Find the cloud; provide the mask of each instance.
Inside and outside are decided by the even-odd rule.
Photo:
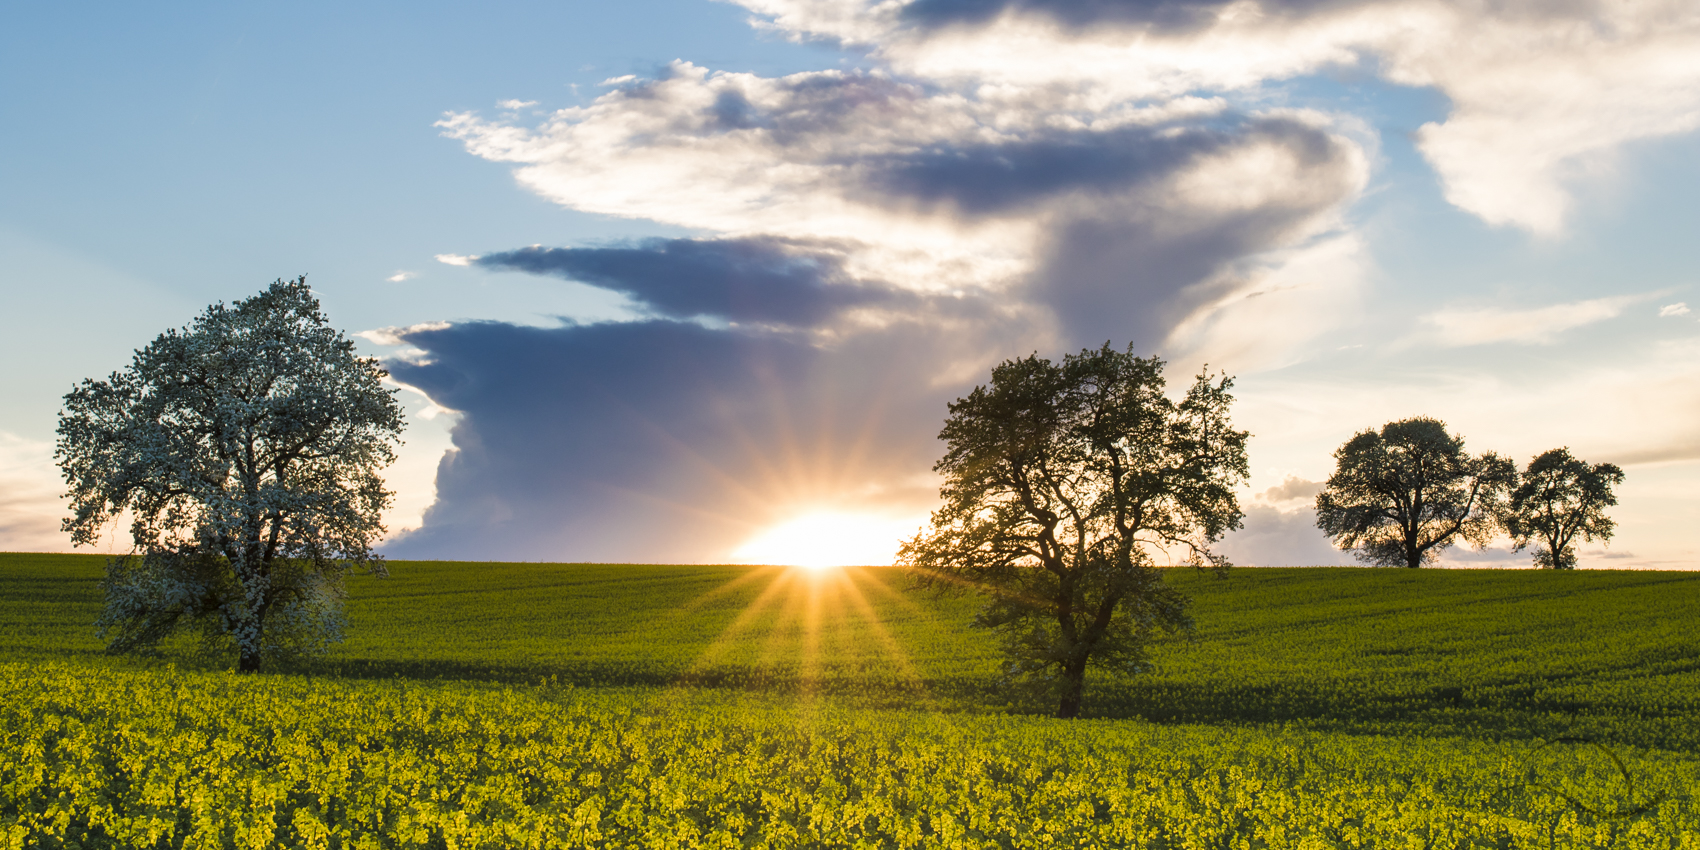
[[[917,293],[997,292],[1053,318],[1070,344],[1097,345],[1110,338],[1160,344],[1173,325],[1247,283],[1222,272],[1246,255],[1295,245],[1328,228],[1368,180],[1363,146],[1324,116],[1301,113],[1224,113],[1219,106],[1192,100],[1172,109],[1109,109],[936,91],[878,73],[829,71],[776,78],[717,73],[678,61],[658,80],[627,80],[589,106],[559,110],[534,129],[457,113],[439,124],[479,157],[517,163],[516,179],[544,196],[575,209],[709,230],[727,238],[830,247],[843,253],[832,272]],[[574,248],[580,265],[594,256]]]
[[[1172,329],[1162,349],[1173,361],[1208,363],[1233,373],[1270,370],[1332,352],[1338,345],[1330,336],[1363,315],[1362,287],[1375,268],[1364,238],[1355,232],[1329,233],[1294,247],[1249,256],[1223,267],[1212,280],[1196,287],[1201,305]]]
[[[981,317],[972,333],[937,333],[933,321],[895,324],[825,345],[782,333],[729,330],[666,320],[545,328],[479,322],[405,333],[401,338],[429,354],[421,363],[392,362],[394,377],[460,414],[452,434],[456,450],[445,455],[437,471],[437,497],[421,528],[385,546],[394,556],[686,562],[723,559],[765,527],[807,511],[924,511],[931,506],[937,484],[923,475],[940,450],[933,436],[962,383],[940,380],[944,364],[963,362],[956,374],[980,376],[992,341],[1008,331]]]
[[[1325,486],[1324,482],[1309,481],[1295,476],[1288,476],[1283,482],[1258,494],[1258,498],[1271,502],[1302,500],[1309,501],[1322,492]]]
[[[1689,307],[1683,301],[1678,303],[1667,305],[1661,307],[1658,314],[1661,318],[1666,317],[1674,317],[1687,315],[1691,312]]]
[[[444,254],[437,254],[433,256],[436,261],[447,265],[464,267],[469,266],[479,258],[474,255]]]
[[[416,273],[408,271],[398,271],[385,279],[389,282],[402,282],[417,277]]]
[[[1245,513],[1242,529],[1230,532],[1214,549],[1239,566],[1336,566],[1356,563],[1349,554],[1335,549],[1321,530],[1316,527],[1313,511],[1307,507],[1284,511],[1273,506],[1254,502],[1243,506]]]
[[[516,99],[501,100],[497,103],[498,107],[507,110],[516,110],[538,105],[536,101],[524,101]]]
[[[0,551],[22,552],[37,551],[70,551],[69,537],[60,530],[60,520],[68,515],[62,495],[64,486],[54,462],[52,445],[0,432]]]
[[[1528,344],[1551,344],[1563,332],[1619,316],[1628,305],[1646,300],[1645,294],[1602,298],[1522,309],[1484,308],[1469,310],[1458,309],[1438,311],[1421,318],[1429,329],[1418,338],[1441,346],[1456,347],[1505,342]]]
[[[853,279],[845,269],[847,251],[840,246],[767,237],[747,237],[721,240],[655,239],[621,247],[577,248],[528,248],[482,256],[477,266],[553,275],[620,292],[643,304],[658,315],[673,318],[709,317],[738,322],[768,322],[811,327],[848,308],[910,304],[913,300],[885,285]]]
[[[994,362],[1040,349],[1052,356],[1111,340],[1156,351],[1183,325],[1191,349],[1221,342],[1238,327],[1226,317],[1246,297],[1303,310],[1318,290],[1343,303],[1357,282],[1354,241],[1340,235],[1341,214],[1367,184],[1372,143],[1358,126],[1320,114],[1288,110],[1229,110],[1221,100],[1183,96],[1155,103],[1100,104],[1061,93],[940,87],[878,71],[828,71],[775,77],[718,72],[677,61],[656,79],[623,78],[589,105],[558,110],[532,125],[467,113],[447,115],[438,126],[481,158],[513,164],[520,184],[570,209],[694,228],[704,236],[597,246],[533,247],[444,261],[565,278],[625,294],[650,321],[544,329],[478,324],[394,334],[412,353],[392,363],[397,379],[460,415],[423,528],[390,544],[394,554],[684,560],[724,558],[764,526],[808,510],[927,511],[937,495],[930,468],[946,402],[983,380]],[[1241,335],[1240,361],[1288,355],[1303,342],[1300,325]]]
[[[1250,96],[1268,84],[1341,67],[1365,69],[1399,85],[1435,87],[1453,103],[1448,118],[1421,127],[1416,141],[1441,176],[1448,200],[1488,222],[1552,235],[1562,228],[1573,203],[1567,185],[1628,142],[1686,132],[1700,125],[1700,8],[1680,0],[1621,3],[1445,2],[1441,0],[1097,2],[1093,0],[919,0],[907,4],[865,0],[740,0],[777,30],[865,46],[900,73],[963,85],[1047,91],[1101,104],[1211,92]]]

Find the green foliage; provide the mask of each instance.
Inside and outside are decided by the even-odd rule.
[[[1625,480],[1623,470],[1612,464],[1590,465],[1572,456],[1567,448],[1558,448],[1537,456],[1522,473],[1503,513],[1502,523],[1518,551],[1538,540],[1533,562],[1538,567],[1548,569],[1575,569],[1577,561],[1573,543],[1578,534],[1586,541],[1611,539],[1616,524],[1604,514],[1604,509],[1618,503],[1611,489]]]
[[[350,579],[351,639],[290,675],[238,676],[204,669],[168,641],[165,659],[105,658],[87,625],[100,610],[101,557],[0,555],[0,847],[528,847],[580,846],[923,847],[1700,847],[1700,692],[1699,573],[1685,572],[1237,569],[1228,580],[1176,569],[1166,579],[1191,598],[1200,623],[1190,640],[1154,644],[1149,674],[1105,677],[1085,708],[1100,719],[1064,723],[1010,714],[993,693],[1002,655],[991,635],[964,626],[972,600],[906,590],[901,571],[864,569],[819,578],[773,568],[396,562],[390,579]]]
[[[932,515],[931,529],[904,544],[897,561],[913,569],[921,586],[980,592],[988,601],[974,624],[998,632],[1007,658],[1006,676],[1057,699],[1059,718],[1079,715],[1088,663],[1130,673],[1146,669],[1148,645],[1157,634],[1190,628],[1185,598],[1165,585],[1158,570],[1176,550],[1187,563],[1227,568],[1208,548],[1242,518],[1233,487],[1247,476],[1246,432],[1233,430],[1228,420],[1230,378],[1213,382],[1202,373],[1178,404],[1163,393],[1162,361],[1115,351],[1107,345],[1053,362],[1034,356],[997,365],[989,384],[952,403],[940,436],[948,449],[935,468],[947,479],[939,492],[945,505]]]
[[[1478,457],[1465,453],[1462,438],[1447,433],[1444,422],[1421,417],[1386,424],[1379,432],[1370,429],[1357,434],[1335,452],[1337,468],[1316,500],[1317,525],[1341,548],[1351,549],[1360,561],[1380,566],[1418,567],[1431,562],[1458,537],[1484,547],[1498,527],[1498,505],[1517,475],[1514,465],[1490,451]]]
[[[381,513],[391,499],[380,476],[403,426],[399,405],[381,383],[386,374],[375,361],[355,356],[352,343],[328,324],[304,278],[275,284],[250,299],[210,307],[184,329],[169,331],[136,353],[130,366],[102,381],[86,380],[65,397],[56,456],[69,487],[73,515],[63,523],[76,545],[95,543],[106,524],[127,513],[137,557],[114,559],[104,585],[109,605],[100,623],[114,653],[150,648],[182,627],[198,629],[238,653],[241,670],[257,670],[262,658],[284,651],[311,652],[340,638],[342,578],[353,569],[383,570],[370,546],[382,535]]]
[[[489,848],[622,847],[1134,847],[1547,846],[1700,847],[1700,762],[1668,754],[1613,750],[1635,785],[1626,788],[1615,762],[1585,747],[1327,735],[1308,732],[986,717],[967,724],[947,715],[908,711],[815,712],[653,693],[598,694],[558,688],[498,689],[160,671],[144,672],[0,664],[0,838],[7,848],[127,847]]]

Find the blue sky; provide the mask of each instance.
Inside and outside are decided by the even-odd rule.
[[[1307,500],[1352,432],[1415,414],[1447,420],[1474,448],[1526,459],[1556,445],[1627,469],[1611,548],[1584,547],[1582,566],[1694,567],[1700,489],[1700,265],[1691,246],[1700,221],[1700,16],[1685,4],[1259,3],[917,2],[885,6],[851,0],[292,7],[286,11],[212,5],[16,4],[0,37],[0,96],[11,131],[0,135],[0,358],[0,549],[62,549],[51,447],[58,400],[75,381],[121,368],[132,351],[213,301],[245,297],[275,278],[307,272],[333,320],[391,363],[412,415],[407,449],[394,471],[393,555],[474,558],[719,561],[757,557],[785,528],[844,529],[845,546],[915,528],[931,505],[942,408],[1004,358],[1116,342],[1169,357],[1175,383],[1207,363],[1238,376],[1237,421],[1254,432],[1247,526],[1224,546],[1241,563],[1344,563],[1311,525]],[[1448,555],[1455,565],[1528,563],[1502,548]]]

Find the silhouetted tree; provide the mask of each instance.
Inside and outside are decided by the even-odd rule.
[[[1577,559],[1573,544],[1578,534],[1587,542],[1597,538],[1609,542],[1615,527],[1614,521],[1604,515],[1604,509],[1618,503],[1611,489],[1625,479],[1623,471],[1612,463],[1591,465],[1572,456],[1567,447],[1550,450],[1534,458],[1520,476],[1516,487],[1512,492],[1502,518],[1503,529],[1513,538],[1516,552],[1539,540],[1533,560],[1537,567],[1549,569],[1575,569]]]
[[[940,492],[945,505],[932,515],[931,527],[903,545],[899,557],[926,587],[975,589],[989,598],[974,624],[1000,632],[1008,659],[1008,677],[1057,699],[1059,718],[1079,715],[1088,662],[1136,672],[1147,668],[1146,646],[1156,632],[1190,628],[1186,597],[1164,584],[1158,566],[1176,553],[1188,564],[1226,569],[1229,563],[1207,549],[1243,517],[1233,488],[1247,477],[1246,432],[1232,429],[1228,416],[1231,379],[1200,376],[1178,404],[1163,393],[1162,362],[1105,347],[1065,357],[1060,365],[1035,355],[996,366],[989,384],[952,403],[941,436],[948,451],[934,468],[947,478]]]
[[[56,457],[69,485],[73,515],[63,523],[76,545],[94,543],[105,524],[128,511],[135,555],[111,560],[104,583],[105,608],[98,624],[113,653],[149,647],[180,628],[197,626],[214,645],[235,649],[241,671],[257,671],[264,656],[315,651],[341,636],[344,575],[357,567],[384,574],[383,561],[370,548],[383,532],[380,514],[392,498],[378,472],[390,462],[403,425],[400,407],[381,382],[387,373],[372,359],[355,356],[352,343],[328,324],[303,277],[229,306],[214,304],[182,330],[170,330],[136,353],[130,366],[102,381],[86,380],[67,395],[59,420]]]
[[[1341,548],[1351,549],[1358,560],[1381,566],[1418,567],[1431,561],[1458,537],[1485,546],[1498,527],[1496,507],[1515,478],[1515,465],[1491,452],[1475,457],[1465,453],[1462,438],[1447,433],[1444,422],[1419,416],[1356,434],[1335,452],[1337,468],[1315,501],[1317,525]]]

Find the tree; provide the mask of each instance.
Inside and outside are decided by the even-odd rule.
[[[1459,537],[1484,547],[1497,528],[1496,507],[1515,476],[1515,466],[1490,451],[1476,458],[1465,452],[1462,438],[1447,433],[1445,424],[1435,419],[1420,417],[1385,424],[1379,432],[1370,429],[1356,434],[1335,452],[1337,469],[1315,501],[1317,524],[1340,548],[1352,549],[1359,560],[1381,566],[1419,567],[1430,562]]]
[[[1614,521],[1604,515],[1604,509],[1618,504],[1611,487],[1623,482],[1625,475],[1620,468],[1612,464],[1590,465],[1572,456],[1566,447],[1548,451],[1534,458],[1520,476],[1518,485],[1512,492],[1502,518],[1502,526],[1513,539],[1515,551],[1520,551],[1537,539],[1540,543],[1534,555],[1535,566],[1546,569],[1575,569],[1577,559],[1573,543],[1578,534],[1587,542],[1597,538],[1609,542],[1615,527]]]
[[[1243,517],[1233,488],[1247,477],[1246,432],[1233,430],[1228,418],[1230,378],[1213,383],[1202,373],[1179,403],[1163,394],[1162,361],[1115,351],[1107,345],[1065,357],[1060,365],[1035,355],[995,367],[990,383],[951,404],[940,436],[948,450],[934,468],[946,478],[930,527],[902,546],[898,556],[924,587],[975,589],[989,598],[974,624],[1000,632],[1011,678],[1058,699],[1057,717],[1079,715],[1088,663],[1136,673],[1148,667],[1146,647],[1157,632],[1191,628],[1185,596],[1165,585],[1157,565],[1176,555],[1193,566],[1229,567],[1207,548]]]
[[[392,461],[404,422],[393,391],[381,387],[387,373],[374,360],[355,356],[352,342],[330,326],[304,279],[278,281],[251,299],[211,306],[182,330],[170,330],[136,353],[129,367],[102,381],[86,380],[67,395],[59,420],[56,457],[68,485],[73,515],[62,523],[76,546],[95,543],[105,525],[128,513],[134,551],[108,563],[100,632],[112,653],[148,648],[180,629],[198,627],[213,645],[236,651],[240,671],[258,671],[263,657],[316,651],[341,637],[344,576],[357,569],[387,574],[371,546],[384,532],[380,515],[391,499],[378,472]]]

